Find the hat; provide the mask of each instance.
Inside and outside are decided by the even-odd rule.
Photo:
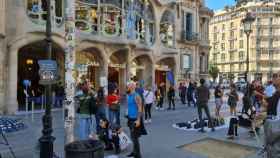
[[[130,81],[127,83],[127,87],[134,88],[136,87],[136,83],[134,81]]]

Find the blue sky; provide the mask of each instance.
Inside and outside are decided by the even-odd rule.
[[[205,0],[206,4],[206,6],[210,8],[211,9],[215,10],[220,9],[227,5],[233,5],[235,2],[235,0]]]

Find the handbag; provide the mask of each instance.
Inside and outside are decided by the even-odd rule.
[[[132,145],[132,142],[130,138],[128,137],[126,133],[122,132],[119,134],[118,133],[119,139],[120,149],[123,150],[127,149],[128,148],[131,143]]]
[[[116,111],[120,109],[120,105],[121,104],[118,103],[110,105],[110,109],[114,111]]]

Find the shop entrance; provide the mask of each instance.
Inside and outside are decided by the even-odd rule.
[[[40,78],[39,73],[39,68],[38,61],[47,59],[48,54],[46,52],[46,43],[43,41],[32,43],[21,48],[18,53],[18,76],[17,93],[18,107],[19,111],[25,110],[26,106],[26,93],[29,97],[28,101],[31,102],[33,101],[35,105],[34,108],[37,109],[42,109],[44,102],[44,86],[40,85],[39,82]],[[52,59],[57,61],[58,69],[58,80],[62,83],[64,83],[64,52],[57,44],[53,43],[52,55]],[[27,86],[27,92],[26,90],[25,81],[31,82],[29,86]]]

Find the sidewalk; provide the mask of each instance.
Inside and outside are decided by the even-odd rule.
[[[197,109],[193,107],[189,107],[182,105],[178,101],[176,111],[157,111],[153,110],[153,120],[152,124],[147,124],[146,127],[148,131],[148,135],[141,138],[142,158],[206,158],[201,155],[178,148],[183,145],[208,137],[225,141],[229,141],[225,137],[227,129],[223,129],[208,133],[202,134],[196,131],[187,132],[173,128],[171,124],[190,120],[197,116]],[[7,135],[10,142],[15,150],[17,158],[37,158],[39,153],[35,149],[38,143],[38,139],[41,135],[42,126],[41,123],[41,118],[42,114],[35,114],[34,122],[31,122],[31,115],[27,118],[23,116],[16,116],[23,119],[28,127],[28,129]],[[62,111],[55,111],[53,114],[53,134],[56,138],[54,146],[55,152],[61,157],[63,157],[64,143],[64,124],[62,120]],[[255,139],[248,136],[247,130],[239,129],[239,138],[232,142],[253,147],[258,147]],[[125,107],[124,107],[121,114],[122,125],[127,134],[128,130],[126,126],[126,119],[124,119],[124,115]],[[0,152],[5,153],[4,158],[9,158],[7,155],[8,151],[6,147],[0,146]],[[228,106],[224,104],[222,115],[228,115]],[[213,114],[213,108],[215,107],[212,99],[209,105]],[[126,153],[122,153],[119,158],[125,158]],[[259,158],[256,154],[248,158]]]

